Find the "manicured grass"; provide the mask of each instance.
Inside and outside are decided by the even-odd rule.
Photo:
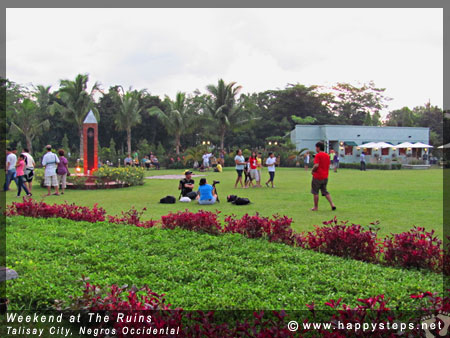
[[[7,282],[7,295],[11,302],[11,309],[42,308],[48,307],[53,299],[68,299],[68,295],[81,294],[81,285],[76,282],[83,274],[90,277],[90,282],[104,286],[115,283],[141,286],[147,283],[156,293],[166,293],[168,302],[185,309],[267,309],[306,310],[305,304],[314,302],[320,310],[326,308],[324,302],[342,297],[345,303],[356,306],[356,299],[382,294],[389,298],[391,308],[412,309],[416,305],[408,295],[422,291],[442,291],[442,276],[426,271],[396,269],[340,258],[262,240],[252,240],[237,234],[215,236],[180,230],[147,229],[115,224],[77,222],[60,219],[37,219],[21,217],[7,218],[7,265],[19,273],[20,279]]]
[[[277,168],[275,180],[276,188],[242,189],[234,189],[236,174],[233,168],[226,168],[223,173],[206,172],[207,181],[218,180],[222,182],[217,186],[221,203],[211,206],[200,206],[195,203],[178,203],[171,205],[162,205],[158,203],[160,198],[169,195],[178,196],[178,180],[146,180],[144,185],[130,188],[92,191],[80,190],[67,190],[64,196],[52,196],[43,198],[47,203],[69,201],[80,205],[91,206],[96,203],[105,208],[109,214],[117,214],[134,206],[138,209],[148,208],[143,217],[157,219],[168,213],[188,208],[193,211],[201,209],[220,210],[223,215],[235,214],[240,216],[246,213],[254,214],[256,211],[265,216],[269,216],[275,213],[288,216],[294,219],[293,228],[297,231],[311,231],[314,225],[320,225],[336,216],[340,219],[364,225],[380,220],[380,236],[409,230],[414,225],[423,226],[428,230],[434,229],[442,238],[443,210],[443,174],[441,169],[422,170],[400,170],[396,171],[370,170],[365,172],[349,169],[341,169],[338,173],[330,172],[329,189],[338,211],[332,212],[326,200],[321,196],[318,212],[311,212],[312,197],[310,193],[311,173],[299,168]],[[226,197],[229,193],[249,198],[253,204],[246,206],[236,206],[226,203]],[[147,175],[183,174],[183,170],[150,170]],[[35,184],[33,194],[35,199],[42,199],[46,191]],[[7,194],[7,203],[17,200],[13,191]],[[267,170],[263,170],[264,182],[268,177]],[[200,178],[195,178],[196,185]]]

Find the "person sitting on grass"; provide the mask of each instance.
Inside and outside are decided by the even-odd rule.
[[[196,198],[197,197],[197,193],[193,191],[195,182],[192,178],[192,172],[189,170],[184,171],[185,177],[183,180],[180,180],[178,189],[181,190],[181,196],[179,197],[189,197],[191,200]]]
[[[215,203],[217,199],[217,195],[215,189],[212,185],[208,184],[206,178],[202,178],[200,181],[199,186],[197,200],[198,198],[198,203],[202,205],[210,205],[215,204]]]

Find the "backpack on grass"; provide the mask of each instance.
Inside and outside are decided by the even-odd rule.
[[[250,200],[247,198],[245,198],[237,197],[232,203],[236,205],[246,205],[250,203]]]
[[[176,202],[176,198],[173,196],[169,196],[169,195],[165,197],[161,199],[160,198],[160,203],[165,204],[174,204]]]

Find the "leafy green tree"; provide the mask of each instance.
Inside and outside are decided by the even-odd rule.
[[[111,137],[110,141],[109,146],[113,160],[114,161],[117,155],[116,148],[116,144],[113,138]]]
[[[317,120],[316,118],[309,116],[304,117],[304,118],[293,115],[291,117],[292,120],[295,124],[306,125],[314,124]]]
[[[414,114],[408,107],[403,107],[403,108],[395,110],[392,111],[388,113],[386,125],[391,126],[408,127],[412,127],[415,125],[415,121]]]
[[[131,146],[132,128],[136,126],[141,122],[141,118],[142,106],[140,101],[145,92],[144,90],[139,91],[130,89],[130,90],[122,95],[120,95],[117,91],[114,97],[119,106],[119,109],[116,113],[114,119],[116,125],[116,129],[126,131],[127,137],[127,152],[131,154],[132,150]]]
[[[216,128],[218,129],[220,137],[220,149],[224,149],[224,144],[225,136],[228,130],[241,122],[243,118],[242,113],[242,105],[236,98],[242,87],[240,86],[236,86],[236,82],[231,82],[227,84],[221,78],[217,85],[209,84],[206,88],[211,95],[211,99],[206,101],[205,106],[208,113],[210,114],[212,121],[216,123]]]
[[[83,121],[90,110],[93,111],[99,121],[98,112],[94,102],[93,96],[95,92],[99,90],[99,84],[96,82],[88,93],[87,89],[87,83],[89,79],[87,74],[78,74],[74,81],[68,80],[61,80],[59,89],[57,95],[61,102],[56,102],[51,106],[53,111],[59,112],[68,121],[74,123],[77,128],[80,142],[79,141],[80,157],[83,158]]]
[[[373,120],[372,122],[372,118],[369,112],[367,112],[363,123],[364,126],[372,126]]]
[[[151,147],[146,139],[141,139],[138,143],[137,148],[139,152],[140,155],[141,153],[141,157],[143,157],[149,154],[151,150]]]
[[[174,136],[174,143],[177,156],[180,154],[181,141],[181,136],[190,132],[194,126],[197,119],[197,117],[187,99],[185,93],[179,92],[176,95],[175,100],[171,100],[167,95],[164,101],[167,108],[163,110],[156,106],[154,106],[148,110],[150,115],[155,116],[159,119],[166,129],[168,133]]]
[[[373,114],[378,113],[383,109],[387,107],[387,101],[391,100],[384,95],[385,88],[377,88],[372,81],[361,86],[355,86],[348,83],[337,83],[333,88],[333,99],[329,104],[332,110],[339,118],[342,124],[362,125],[365,121],[367,113]]]
[[[67,152],[70,152],[70,150],[67,134],[65,133],[63,138],[61,142],[61,145],[63,149]]]
[[[32,147],[33,141],[35,137],[41,135],[45,131],[49,129],[50,125],[48,119],[42,119],[39,113],[39,106],[35,102],[26,97],[20,105],[14,107],[14,113],[11,119],[11,130],[18,132],[25,137],[27,148],[32,152]]]
[[[103,92],[97,104],[97,108],[100,116],[100,120],[98,124],[98,136],[99,144],[103,147],[107,146],[111,149],[110,144],[111,139],[114,139],[115,143],[120,144],[126,142],[126,133],[124,132],[117,131],[115,124],[115,116],[120,108],[120,100],[118,100],[114,97],[122,90],[121,86],[115,85],[117,86],[111,86],[108,90]]]
[[[381,118],[381,113],[380,115],[379,111],[377,111],[373,113],[372,120],[372,125],[375,126],[380,126],[382,125]]]

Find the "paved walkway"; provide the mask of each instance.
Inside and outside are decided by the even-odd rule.
[[[184,178],[186,176],[184,175],[161,175],[159,176],[154,176],[144,177],[147,179],[165,179],[180,180]],[[192,177],[199,177],[204,176],[206,175],[192,175]]]

